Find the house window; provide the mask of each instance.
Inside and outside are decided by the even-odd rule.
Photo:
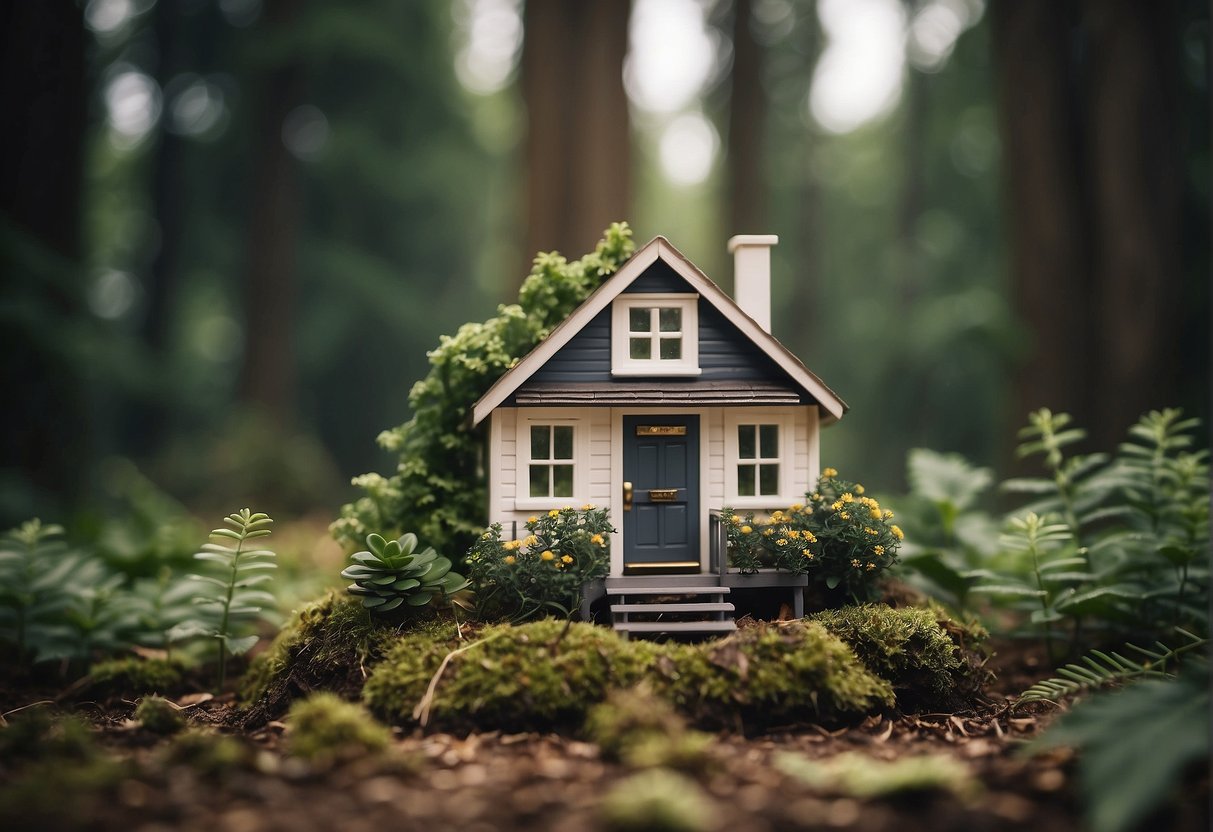
[[[529,484],[528,497],[533,498],[570,498],[574,496],[574,426],[568,425],[531,424],[529,430]]]
[[[514,435],[516,459],[514,508],[520,511],[546,510],[588,502],[589,488],[590,415],[587,411],[569,408],[519,408]]]
[[[636,293],[621,296],[614,301],[612,317],[612,371],[614,375],[699,375],[698,350],[697,295],[687,295]]]
[[[725,416],[725,471],[726,501],[736,508],[771,508],[780,507],[791,500],[793,457],[795,449],[790,415],[776,412],[755,412],[742,409],[728,409]]]

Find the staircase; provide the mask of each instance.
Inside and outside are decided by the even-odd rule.
[[[609,598],[613,628],[626,638],[633,634],[640,636],[710,636],[727,634],[737,629],[733,619],[734,605],[724,600],[730,592],[729,587],[722,586],[715,575],[615,576],[606,580],[606,594]]]

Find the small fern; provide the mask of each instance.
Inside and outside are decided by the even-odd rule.
[[[1039,701],[1052,701],[1092,691],[1109,685],[1150,678],[1174,679],[1174,674],[1166,669],[1170,663],[1178,663],[1180,655],[1209,644],[1208,639],[1176,627],[1178,633],[1187,639],[1186,643],[1170,648],[1158,641],[1152,648],[1145,648],[1132,644],[1126,644],[1124,649],[1144,656],[1143,661],[1133,661],[1120,653],[1093,650],[1081,659],[1082,664],[1070,663],[1057,670],[1055,677],[1037,683],[1022,693],[1016,702],[1016,706]]]
[[[205,635],[215,639],[218,647],[218,689],[222,690],[226,677],[227,656],[246,653],[257,641],[257,635],[235,636],[236,621],[251,619],[262,611],[261,603],[274,603],[274,597],[267,592],[252,588],[271,580],[269,575],[249,575],[253,572],[276,569],[274,552],[263,548],[244,548],[249,541],[269,535],[272,521],[265,513],[254,513],[246,508],[223,519],[230,528],[213,529],[209,537],[223,542],[207,542],[196,555],[195,559],[219,564],[223,569],[220,577],[192,575],[193,579],[214,587],[212,594],[194,598],[194,603],[209,609],[207,620],[189,622],[189,634]]]

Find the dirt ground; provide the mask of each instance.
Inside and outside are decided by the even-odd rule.
[[[124,761],[123,774],[99,785],[37,802],[35,808],[0,807],[0,825],[8,829],[167,830],[350,830],[586,830],[624,828],[626,819],[609,819],[602,806],[645,784],[646,774],[603,759],[597,746],[575,738],[550,734],[494,732],[465,736],[396,732],[389,755],[318,768],[284,753],[284,724],[275,721],[251,733],[240,731],[234,706],[199,693],[176,699],[191,721],[239,739],[243,751],[238,761],[208,766],[185,760],[165,761],[165,741],[132,721],[133,701],[59,701],[58,707],[87,719],[108,756]],[[1021,690],[1041,674],[1035,656],[1004,644],[991,665],[999,677],[987,702],[968,712],[871,717],[862,723],[830,731],[816,726],[796,726],[748,737],[741,733],[718,736],[703,763],[676,797],[694,804],[691,821],[657,826],[655,820],[627,827],[714,830],[856,829],[865,831],[1020,829],[1030,826],[1037,832],[1081,828],[1073,755],[1065,749],[1029,759],[1019,749],[1052,717],[1049,705],[1024,713],[1011,712],[1002,693]],[[844,789],[805,782],[787,759],[823,760],[851,751],[881,761],[941,754],[962,762],[972,778],[954,788],[861,799]],[[1206,779],[1180,809],[1154,819],[1149,828],[1208,829]],[[51,698],[11,689],[0,691],[4,716],[11,721],[17,709]],[[11,773],[0,761],[0,779]]]

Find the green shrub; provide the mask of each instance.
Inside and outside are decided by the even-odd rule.
[[[287,718],[288,727],[287,742],[290,753],[319,765],[327,765],[337,762],[380,753],[388,747],[391,739],[390,731],[378,722],[359,704],[346,701],[332,693],[318,692],[292,705]]]
[[[583,585],[609,573],[609,536],[614,530],[609,523],[606,510],[586,505],[579,510],[568,507],[529,517],[525,525],[527,536],[516,540],[502,540],[502,526],[496,523],[478,539],[468,554],[469,573],[476,589],[477,605],[482,618],[505,618],[517,622],[536,618],[556,612],[569,619],[578,610]]]
[[[834,469],[828,467],[819,478],[816,491],[806,497],[806,504],[797,504],[758,520],[753,512],[743,517],[726,508],[722,515],[728,543],[730,561],[743,573],[752,573],[764,565],[808,575],[810,582],[831,590],[840,589],[856,601],[875,599],[877,579],[897,560],[896,553],[904,536],[898,525],[889,523],[894,514],[866,495],[862,484],[840,479]]]
[[[489,387],[558,325],[634,252],[634,244],[626,222],[611,224],[593,252],[572,263],[556,253],[539,254],[521,288],[518,305],[500,306],[497,315],[481,324],[464,324],[454,336],[443,336],[437,348],[429,353],[430,373],[412,387],[408,398],[412,417],[407,423],[379,434],[378,445],[400,458],[394,472],[388,477],[370,473],[352,480],[364,495],[345,507],[331,529],[337,540],[353,550],[373,531],[397,535],[410,528],[441,551],[465,551],[482,525],[486,494],[483,476],[481,431],[469,428],[470,409]]]
[[[342,571],[341,577],[355,582],[346,589],[361,598],[362,606],[378,614],[390,612],[406,604],[412,608],[424,607],[441,600],[451,599],[470,585],[461,575],[451,570],[451,560],[438,555],[432,547],[414,555],[418,542],[416,535],[407,532],[397,540],[388,541],[378,534],[367,535],[368,550],[355,553],[350,557],[355,563]]]

